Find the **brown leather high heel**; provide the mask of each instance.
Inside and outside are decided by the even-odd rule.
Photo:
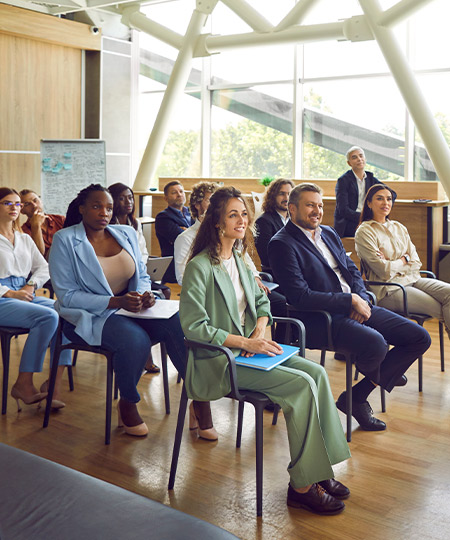
[[[145,437],[148,433],[148,428],[145,422],[140,422],[142,423],[132,426],[128,426],[123,422],[120,409],[120,404],[122,400],[120,400],[117,406],[118,418],[118,427],[123,427],[125,432],[129,435],[139,437]],[[137,414],[141,420],[139,413]],[[136,411],[137,413],[137,408]]]
[[[192,401],[189,407],[189,429],[192,431],[197,429],[198,436],[203,439],[210,441],[214,441],[218,440],[218,433],[212,425],[212,421],[210,418],[211,427],[203,429],[200,426],[199,418],[196,414],[194,407],[194,401]],[[198,403],[203,403],[202,401]]]
[[[54,411],[55,410],[61,409],[65,407],[65,403],[59,400],[53,399],[52,400],[51,407]],[[48,380],[47,380],[41,385],[40,390],[40,392],[46,393],[47,395],[48,391]]]
[[[30,397],[26,398],[18,389],[14,384],[11,390],[11,396],[17,401],[18,412],[22,411],[19,400],[23,401],[23,403],[27,405],[31,405],[36,403],[40,403],[44,399],[47,397],[47,393],[38,393],[34,394]]]

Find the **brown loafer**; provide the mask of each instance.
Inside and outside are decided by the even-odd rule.
[[[289,483],[287,498],[287,505],[291,507],[300,508],[304,508],[314,513],[322,515],[335,515],[340,513],[345,509],[345,504],[325,491],[325,489],[317,483],[313,483],[308,492],[304,493],[300,493],[294,490]]]
[[[153,363],[151,363],[145,366],[145,371],[148,373],[160,373],[160,368],[156,365]]]
[[[340,482],[333,478],[318,482],[327,492],[329,494],[338,499],[342,500],[348,498],[350,494],[350,489]]]

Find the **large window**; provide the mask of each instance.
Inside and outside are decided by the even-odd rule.
[[[158,168],[158,175],[200,175],[200,171],[213,176],[234,177],[295,176],[305,178],[336,178],[347,168],[345,151],[356,143],[365,149],[370,169],[381,179],[436,179],[436,174],[418,133],[414,134],[407,126],[411,119],[399,90],[376,41],[351,42],[325,41],[296,46],[284,45],[228,50],[205,59],[195,58],[185,97],[173,118],[170,135]],[[436,0],[427,4],[406,22],[402,22],[393,29],[401,49],[409,58],[423,92],[449,143],[450,139],[450,101],[447,96],[450,85],[450,34],[446,28],[450,13],[449,0]],[[144,36],[141,40],[141,82],[139,152],[143,152],[177,54],[176,49]],[[363,14],[358,0],[322,0],[306,16],[304,24],[332,22]],[[152,4],[145,8],[150,17],[184,35],[195,2],[177,2]],[[229,35],[252,32],[251,28],[220,1],[205,27],[204,33]],[[246,0],[275,26],[296,2],[292,0]],[[379,0],[383,9],[391,8],[398,0]],[[208,98],[208,107],[201,107],[201,95]],[[203,66],[208,76],[202,77]]]

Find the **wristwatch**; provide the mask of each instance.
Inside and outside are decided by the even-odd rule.
[[[32,286],[34,288],[34,292],[37,288],[37,282],[35,280],[31,279],[27,281],[26,285],[28,286]]]
[[[407,254],[405,254],[404,257],[406,261],[407,265],[409,263],[411,259],[409,255]]]

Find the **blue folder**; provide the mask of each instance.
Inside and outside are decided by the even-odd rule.
[[[299,352],[299,348],[298,347],[281,344],[280,345],[283,349],[283,353],[275,356],[270,356],[263,354],[256,354],[248,358],[241,356],[236,357],[236,364],[242,366],[248,367],[261,370],[268,371],[281,364],[291,357]]]

